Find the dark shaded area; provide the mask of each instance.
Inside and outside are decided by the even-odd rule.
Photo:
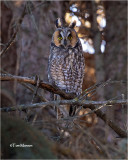
[[[105,2],[106,12],[106,16],[107,24],[105,32],[106,32],[105,39],[106,37],[106,51],[104,55],[104,59],[105,75],[105,80],[109,79],[109,78],[113,80],[126,80],[127,78],[127,34],[127,6],[127,2],[125,1],[121,1],[119,2]],[[120,96],[121,91],[127,98],[126,90],[125,86],[116,86],[114,85],[106,89],[106,98],[109,99],[110,97],[119,96]]]
[[[1,118],[1,143],[2,159],[56,159],[55,155],[53,153],[51,146],[52,146],[44,136],[40,132],[36,130],[32,127],[28,125],[24,122],[18,119],[2,113]],[[18,145],[21,146],[22,144],[22,147],[18,147]],[[24,147],[26,145],[29,147]]]

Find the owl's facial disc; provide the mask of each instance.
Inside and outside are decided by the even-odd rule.
[[[59,46],[57,47],[61,46],[67,49],[68,48],[73,48],[76,44],[78,40],[76,33],[74,30],[69,30],[65,29],[61,30],[63,29],[55,31],[53,40],[56,46]]]
[[[68,48],[73,48],[76,44],[78,39],[77,38],[75,31],[70,30],[66,30],[66,29],[60,32],[60,33],[62,37],[62,39],[60,43],[62,44],[60,45],[67,49]]]

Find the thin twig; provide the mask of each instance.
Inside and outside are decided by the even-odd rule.
[[[17,22],[16,29],[8,43],[7,43],[0,53],[0,56],[6,52],[14,42],[17,34],[19,30],[21,24],[25,15],[26,15],[26,4],[25,6],[20,18],[19,18]]]
[[[75,98],[75,95],[71,94],[68,94],[61,90],[55,86],[52,86],[51,84],[44,82],[41,80],[39,86],[40,88],[44,88],[43,89],[53,93],[56,94],[60,95],[62,98],[69,99]],[[28,78],[28,77],[17,76],[9,74],[0,74],[0,80],[3,81],[12,81],[17,80],[17,82],[22,82],[31,84],[35,86],[36,84],[36,82],[35,77]]]
[[[123,103],[122,106],[122,113],[123,125],[124,129],[127,129],[127,126],[125,120],[125,107]],[[122,100],[126,99],[124,98],[124,94],[122,94]]]
[[[28,89],[33,93],[36,91],[31,87],[26,84],[21,82],[20,84],[22,85]],[[42,102],[47,102],[49,100],[46,99],[38,93],[36,94],[38,98],[39,97]]]
[[[124,138],[127,138],[127,132],[125,131],[117,125],[112,121],[108,119],[107,119],[107,115],[103,112],[100,110],[98,110],[95,112],[98,117],[99,117],[106,123],[107,120],[107,124],[110,126],[108,127],[111,127],[120,137]],[[89,106],[91,107],[87,107],[90,108],[92,110],[96,109],[97,108],[93,105]],[[128,105],[128,100],[127,103]]]
[[[66,93],[55,86],[52,85],[48,83],[44,82],[41,80],[40,83],[39,87],[44,89],[45,90],[46,90],[55,94],[57,94],[61,96],[63,98],[68,99],[72,99],[76,97],[74,94],[72,94]],[[0,80],[3,81],[12,81],[17,80],[17,82],[23,82],[31,84],[35,86],[36,84],[35,78],[33,77],[29,78],[27,77],[17,76],[9,74],[1,74],[0,76]],[[126,84],[126,81],[117,81],[114,83],[122,83]],[[112,81],[112,83],[113,85],[114,81]],[[111,85],[111,82],[109,82],[110,83]],[[78,101],[78,98],[77,99]]]
[[[35,96],[36,97],[39,86],[40,80],[41,79],[37,76],[35,76],[36,82],[36,86],[35,90],[33,94],[32,101],[31,103],[35,102],[34,101]]]
[[[16,29],[11,38],[7,44],[4,44],[4,47],[0,53],[0,56],[2,56],[10,47],[14,42],[16,38],[16,36],[20,28],[20,24],[21,25],[24,18],[26,14],[28,14],[30,13],[26,11],[26,4],[28,4],[28,2],[26,2],[25,6],[20,18],[18,20],[16,25]],[[33,10],[37,8],[41,6],[39,5],[42,5],[46,3],[48,2],[46,1],[47,2],[42,2],[42,4],[41,3],[38,5],[30,9]]]
[[[111,81],[109,80],[105,81],[107,82],[101,82],[94,85],[86,89],[82,94],[82,97],[80,94],[80,98],[81,100],[85,98],[83,97],[85,97],[89,94],[91,93],[93,94],[91,96],[94,94],[95,94],[96,88],[101,87],[101,88],[105,86],[107,84],[109,84],[107,83]],[[91,92],[95,92],[93,93]]]
[[[21,85],[28,89],[33,93],[36,91],[31,87],[25,83],[24,82],[20,82]],[[40,98],[41,101],[43,102],[47,102],[48,100],[43,97],[43,96],[38,93],[36,93],[37,97]],[[0,69],[1,73],[6,74],[10,75],[9,74],[9,73],[3,70],[1,70]]]
[[[82,105],[87,105],[85,106],[91,109],[91,110],[95,110],[95,112],[99,118],[100,117],[106,124],[106,119],[108,124],[120,137],[127,137],[127,133],[116,125],[115,123],[110,120],[108,120],[106,114],[104,114],[101,110],[96,110],[96,109],[95,105],[104,105],[123,104],[128,104],[128,100],[120,100],[102,101],[86,101],[82,102],[78,100],[72,99],[74,100],[67,100],[55,101],[39,103],[34,104],[20,105],[16,106],[20,109],[33,108],[41,107],[43,108],[48,105],[52,106],[59,105],[67,104]],[[8,74],[1,74],[0,76],[0,80],[5,81],[15,81],[13,80],[17,79],[17,82],[23,82],[28,83],[34,85],[36,85],[36,82],[34,78],[23,77],[19,76],[15,76]],[[70,94],[66,94],[66,93],[51,85],[47,83],[45,83],[41,81],[39,87],[40,87],[48,91],[52,92],[61,96],[66,99],[70,99],[75,98],[75,95]],[[16,107],[4,107],[6,108],[1,108],[1,111],[6,111],[4,112],[11,111],[15,111]]]
[[[109,101],[111,100],[105,101],[83,101],[85,102],[78,101],[74,101],[74,99],[72,100],[62,100],[52,101],[44,102],[40,103],[28,104],[17,105],[18,108],[21,109],[33,108],[37,108],[45,106],[50,106],[48,105],[52,106],[56,105],[58,106],[59,108],[60,106],[57,105],[67,105],[67,104],[70,105],[84,105],[88,107],[89,109],[89,107],[92,108],[92,107],[89,106],[100,105],[107,105],[122,104],[128,104],[128,100],[113,100]],[[14,107],[5,107],[1,108],[1,111],[7,112],[8,111],[14,111],[16,110],[16,106],[12,106]],[[100,106],[99,108],[95,108],[94,112],[95,111],[97,111],[102,107],[104,106]]]
[[[90,138],[88,139],[91,139],[95,141],[100,147],[100,150],[102,154],[106,154],[109,159],[110,157],[110,156],[107,150],[106,151],[106,147],[101,144],[101,142],[92,135],[90,131],[89,133],[89,130],[85,131],[85,129],[83,129],[80,125],[75,122],[73,122],[77,128],[81,131],[86,135]]]

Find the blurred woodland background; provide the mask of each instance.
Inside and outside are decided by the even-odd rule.
[[[85,61],[85,74],[83,86],[83,91],[92,86],[101,82],[105,82],[99,86],[90,94],[87,95],[94,101],[117,100],[122,100],[127,99],[127,14],[127,1],[103,1],[99,0],[91,1],[21,1],[1,1],[1,52],[5,49],[15,32],[16,33],[15,38],[8,50],[1,55],[1,74],[9,74],[26,77],[32,77],[37,75],[43,81],[48,82],[47,74],[48,60],[52,35],[55,29],[55,21],[59,16],[67,26],[71,21],[76,20],[76,26],[75,28],[81,41],[84,53]],[[82,123],[77,124],[77,120],[69,125],[71,127],[64,127],[66,122],[71,123],[63,120],[57,120],[55,114],[53,107],[48,106],[43,108],[30,109],[26,111],[9,112],[3,115],[2,124],[2,154],[3,158],[26,158],[40,158],[81,159],[126,159],[126,144],[127,140],[117,135],[109,125],[100,118],[93,113],[84,117]],[[39,96],[35,96],[32,90],[36,90],[36,86],[28,85],[14,81],[3,81],[1,84],[1,107],[9,107],[22,104],[40,103],[42,101]],[[116,104],[114,105],[107,105],[101,109],[103,113],[105,113],[108,119],[114,122],[117,126],[122,128],[125,132],[127,129],[127,104]],[[36,148],[22,148],[26,151],[23,152],[19,149],[9,147],[9,143],[13,143],[13,142],[28,144],[36,143]],[[49,141],[49,145],[52,146],[51,154],[41,150],[37,150],[37,148],[45,148],[45,142],[35,138],[34,135],[41,136],[45,135]],[[50,96],[49,92],[39,87],[38,92],[44,99],[48,101]],[[19,119],[23,119],[25,122],[21,127],[21,131],[18,129],[20,123]],[[25,130],[26,127],[26,131],[20,135],[21,142],[19,142],[18,133]],[[7,115],[10,115],[18,119],[11,120]],[[81,114],[85,114],[87,110],[83,108]],[[10,140],[5,144],[5,136]],[[28,118],[28,114],[30,119],[26,121],[26,117]],[[29,124],[28,129],[25,123]],[[27,130],[32,131],[27,133]],[[14,138],[12,142],[12,137]]]

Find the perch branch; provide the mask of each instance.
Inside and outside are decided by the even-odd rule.
[[[44,83],[41,79],[39,86],[40,88],[44,88],[43,89],[53,93],[56,94],[60,95],[62,98],[67,99],[72,99],[76,97],[74,94],[68,94],[58,88],[57,87],[45,82]],[[27,77],[17,76],[9,74],[0,74],[0,80],[3,81],[13,81],[17,80],[17,82],[22,82],[30,84],[35,86],[36,84],[36,79],[33,77],[29,78]],[[126,81],[117,81],[114,83],[126,83]],[[113,84],[114,82],[115,81],[110,81],[108,82]],[[100,84],[95,84],[98,86],[101,84],[99,83]],[[88,89],[86,90],[85,91],[89,90]],[[92,88],[88,88],[90,89]]]
[[[29,108],[46,107],[44,106],[50,105],[54,106],[56,105],[69,104],[84,105],[92,110],[95,110],[95,112],[97,115],[99,117],[106,123],[107,120],[107,124],[121,137],[127,137],[127,133],[119,127],[113,122],[110,120],[108,120],[106,114],[104,114],[101,110],[97,110],[97,106],[96,108],[95,105],[104,105],[123,104],[128,104],[128,100],[121,100],[97,101],[84,101],[84,102],[77,100],[73,99],[76,97],[72,94],[66,94],[66,93],[51,85],[42,81],[41,80],[39,87],[44,89],[50,92],[52,92],[61,96],[66,99],[72,99],[74,100],[68,100],[54,101],[38,103],[25,105],[19,105],[16,107],[9,107],[1,108],[1,111],[7,112],[8,111],[13,111],[17,108],[23,110],[21,109]],[[1,74],[0,76],[0,80],[5,81],[14,81],[16,78],[18,82],[30,83],[28,84],[36,85],[36,81],[32,76],[32,78],[17,76],[12,75],[8,74]]]
[[[36,85],[36,81],[34,77],[29,78],[27,77],[17,76],[9,74],[1,74],[0,76],[0,80],[3,81],[13,81],[17,80],[17,82],[21,82],[28,83],[35,86]],[[44,89],[45,90],[46,90],[55,94],[58,94],[62,97],[66,99],[71,99],[75,97],[75,95],[71,94],[67,94],[63,91],[56,87],[55,87],[48,83],[44,82],[41,80],[39,86],[39,87]]]

